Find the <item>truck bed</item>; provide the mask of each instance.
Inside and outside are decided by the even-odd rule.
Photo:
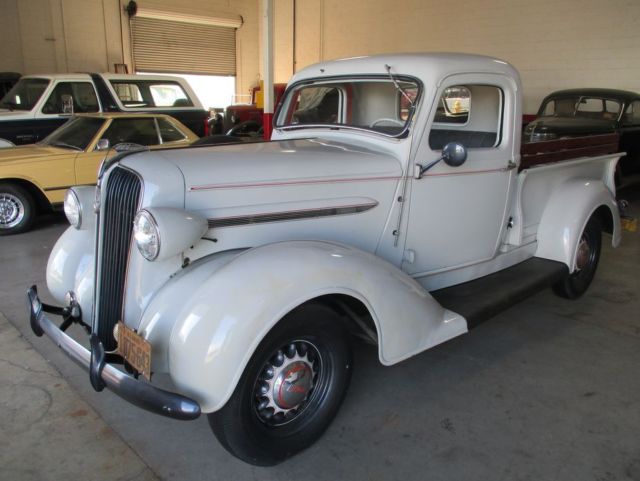
[[[536,165],[560,161],[582,157],[593,157],[608,154],[612,154],[619,151],[619,135],[615,133],[608,134],[594,135],[537,142],[525,143],[524,137],[521,149],[521,160],[519,169],[523,170]]]

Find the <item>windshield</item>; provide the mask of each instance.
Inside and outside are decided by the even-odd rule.
[[[43,140],[42,143],[53,146],[78,150],[85,150],[104,124],[105,119],[89,117],[76,117],[71,119]]]
[[[349,127],[374,131],[391,136],[399,136],[405,131],[414,111],[412,104],[418,96],[419,88],[417,81],[404,78],[396,78],[398,87],[389,79],[356,79],[320,81],[299,85],[288,91],[278,115],[276,128],[303,128],[309,126]]]
[[[38,101],[44,92],[50,82],[49,80],[36,78],[21,78],[18,82],[0,101],[0,108],[6,108],[10,110],[15,110],[30,111]]]
[[[584,96],[571,96],[551,99],[545,103],[541,109],[541,116],[572,117],[608,120],[617,120],[621,111],[622,103],[618,100],[607,98],[600,98]]]

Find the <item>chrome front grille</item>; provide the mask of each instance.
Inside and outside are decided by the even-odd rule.
[[[115,349],[116,343],[113,337],[113,328],[118,321],[122,320],[124,293],[130,248],[132,244],[133,221],[139,206],[141,191],[141,181],[136,174],[122,167],[116,167],[111,173],[103,187],[104,191],[101,209],[101,222],[99,247],[101,250],[97,272],[97,299],[96,314],[94,320],[93,330],[98,336],[107,351]]]

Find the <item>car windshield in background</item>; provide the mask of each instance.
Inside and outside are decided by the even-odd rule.
[[[0,101],[0,108],[15,110],[30,111],[38,101],[46,89],[50,81],[46,79],[32,78],[21,78],[18,82]]]
[[[397,79],[398,88],[390,79],[356,79],[321,81],[299,85],[288,92],[278,116],[276,128],[300,128],[315,126],[328,126],[332,128],[346,127],[370,130],[392,136],[398,136],[405,131],[413,113],[412,105],[418,97],[419,88],[417,81],[402,79]]]
[[[86,117],[75,117],[70,120],[43,140],[42,143],[53,146],[77,150],[85,150],[104,124],[105,120],[100,118]]]
[[[620,101],[613,99],[580,96],[549,99],[541,109],[541,116],[570,117],[589,118],[607,120],[618,120],[622,105]]]

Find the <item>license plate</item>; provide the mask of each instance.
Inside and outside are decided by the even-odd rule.
[[[150,343],[135,332],[129,328],[125,326],[122,322],[118,322],[117,335],[117,347],[116,352],[122,356],[128,363],[148,380],[151,378],[151,347]]]

